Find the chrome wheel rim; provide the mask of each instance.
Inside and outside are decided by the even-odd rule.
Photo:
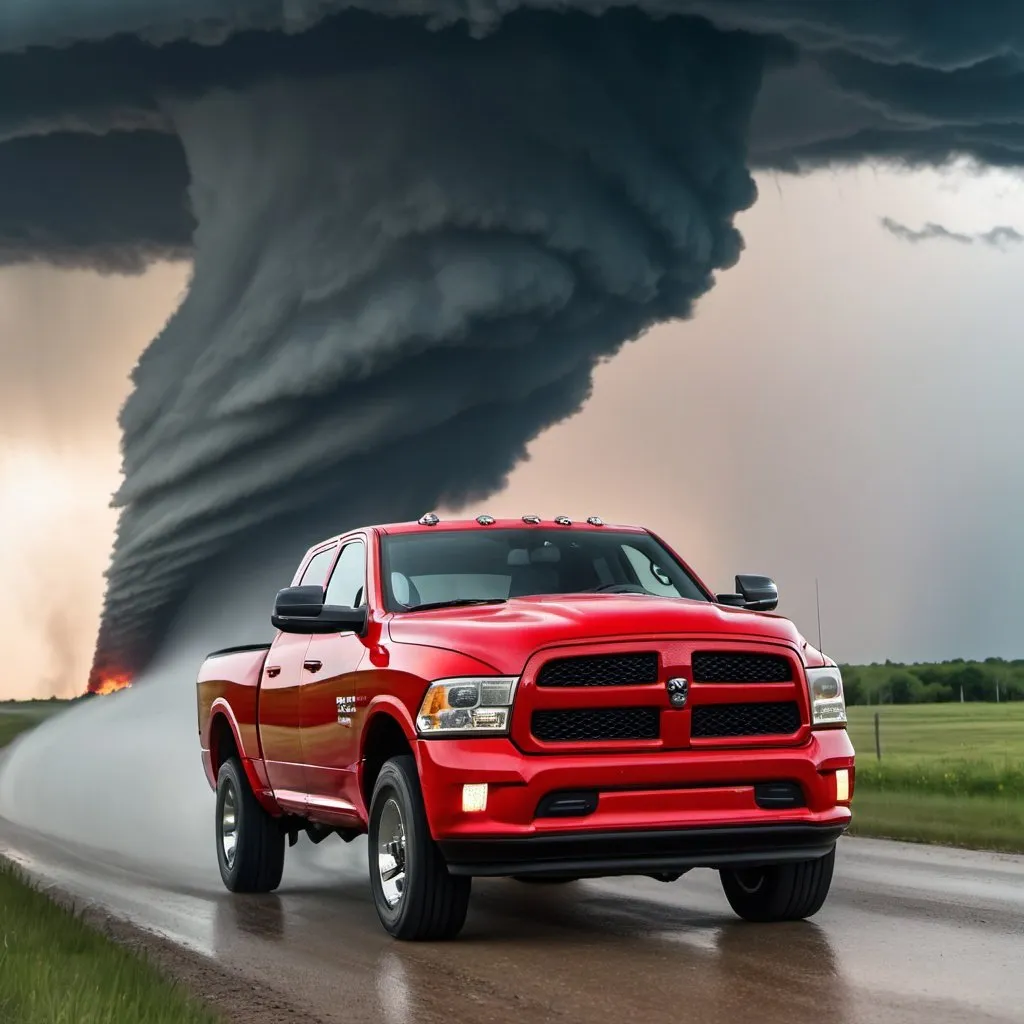
[[[235,858],[237,846],[237,824],[238,820],[236,795],[234,786],[229,783],[226,787],[221,812],[220,829],[222,851],[227,868],[232,869]]]
[[[406,837],[401,811],[395,799],[389,798],[382,809],[378,827],[377,854],[378,874],[383,897],[389,909],[395,909],[402,901],[405,891],[406,865]]]

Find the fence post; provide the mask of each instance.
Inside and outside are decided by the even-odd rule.
[[[881,760],[880,733],[879,713],[876,711],[874,715],[874,730],[875,738],[876,756],[879,761]]]

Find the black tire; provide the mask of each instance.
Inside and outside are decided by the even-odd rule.
[[[747,921],[760,922],[794,921],[813,916],[821,909],[828,895],[833,875],[836,851],[834,846],[829,854],[822,858],[750,869],[722,869],[720,875],[726,898],[736,914]]]
[[[285,836],[277,821],[257,802],[238,757],[232,757],[221,766],[217,780],[215,825],[218,862],[222,879],[227,889],[237,893],[267,893],[277,888],[282,880],[285,851]],[[232,800],[235,812],[235,838],[233,854],[229,854],[224,841],[225,823],[225,806]]]
[[[376,780],[370,805],[368,835],[368,859],[373,898],[381,923],[394,938],[406,941],[452,940],[461,931],[466,918],[472,882],[471,878],[449,875],[444,857],[430,833],[414,758],[403,754],[386,762]],[[382,826],[395,837],[400,831],[402,845],[394,851],[403,873],[395,879],[384,880],[380,863]],[[393,825],[396,811],[399,817],[397,826]]]

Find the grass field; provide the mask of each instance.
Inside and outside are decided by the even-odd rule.
[[[98,934],[29,885],[12,869],[0,860],[0,1021],[8,1024],[215,1024],[217,1019],[160,976],[142,960]]]
[[[17,871],[0,858],[0,1021],[4,1024],[216,1024],[218,1019],[157,973],[147,963],[89,928],[81,919],[62,908],[25,881]],[[18,704],[0,703],[0,748],[47,717],[68,707],[66,702]]]
[[[1024,853],[1024,703],[958,703],[889,705],[878,708],[858,707],[849,708],[850,733],[857,752],[857,779],[852,833]],[[879,714],[882,759],[875,757],[874,712]]]
[[[47,718],[68,708],[70,701],[40,702],[0,702],[0,748],[4,747],[20,734],[34,727]]]

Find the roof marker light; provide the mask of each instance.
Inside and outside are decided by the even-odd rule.
[[[555,524],[567,526],[571,524],[571,519],[566,516],[556,516],[554,520]]]
[[[439,517],[433,513],[428,513],[419,518],[419,524],[427,526],[436,526],[439,522]]]
[[[476,519],[477,523],[485,526],[495,524],[495,520],[491,515],[481,514]]]
[[[523,515],[522,520],[526,523],[533,524],[537,524],[541,523],[541,517],[537,515]]]
[[[604,524],[603,520],[597,516],[590,516],[587,520],[587,524],[594,526],[603,526]]]

